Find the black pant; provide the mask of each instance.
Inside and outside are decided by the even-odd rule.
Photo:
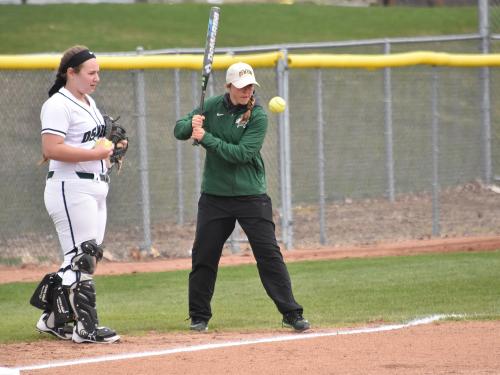
[[[267,293],[282,314],[292,311],[302,312],[302,307],[294,300],[289,274],[275,237],[275,227],[272,217],[272,205],[271,200],[267,194],[241,197],[224,197],[202,194],[198,203],[198,212],[196,234],[192,252],[192,270],[189,276],[189,313],[191,318],[198,318],[208,321],[212,316],[210,304],[214,291],[219,262],[224,244],[234,229],[237,219],[248,238],[256,261],[261,281]]]

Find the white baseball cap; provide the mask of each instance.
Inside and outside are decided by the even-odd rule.
[[[255,79],[254,72],[251,66],[247,64],[242,62],[238,62],[231,65],[228,69],[226,75],[226,84],[231,84],[238,88],[242,88],[250,84],[254,84],[255,85],[260,86]]]

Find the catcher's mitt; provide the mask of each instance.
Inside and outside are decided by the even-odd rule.
[[[115,119],[107,115],[103,115],[104,120],[105,124],[105,138],[109,139],[114,145],[114,150],[112,155],[110,156],[111,168],[116,164],[119,172],[121,169],[125,155],[128,149],[128,138],[126,134],[126,130],[122,126],[118,124],[119,117]]]

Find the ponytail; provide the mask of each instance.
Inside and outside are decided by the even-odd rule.
[[[247,108],[246,112],[242,115],[241,120],[244,123],[248,121],[251,115],[251,113],[255,105],[256,101],[255,97],[256,96],[252,95],[247,104]]]
[[[59,89],[65,86],[67,81],[67,69],[71,67],[77,72],[80,70],[80,65],[84,62],[91,58],[95,58],[95,55],[85,46],[80,45],[76,45],[71,47],[64,52],[59,65],[57,73],[55,82],[50,88],[48,93],[50,97],[59,91]]]

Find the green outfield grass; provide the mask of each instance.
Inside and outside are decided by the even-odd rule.
[[[292,278],[296,298],[305,307],[305,315],[316,328],[342,327],[348,325],[362,325],[371,322],[401,322],[433,314],[466,314],[465,319],[500,319],[500,279],[497,274],[500,267],[500,251],[338,260],[292,263],[288,265]],[[122,335],[142,335],[152,331],[163,332],[187,331],[187,283],[188,271],[142,273],[119,276],[96,276],[98,302],[101,324],[113,327]],[[256,267],[252,265],[221,268],[213,302],[213,318],[209,325],[212,330],[230,331],[275,329],[280,327],[280,316],[261,285]],[[0,309],[4,318],[0,321],[0,343],[38,340],[44,337],[35,332],[34,325],[41,312],[30,306],[28,302],[36,283],[12,283],[0,286]]]
[[[74,44],[86,44],[96,51],[106,52],[135,50],[138,45],[148,49],[175,48],[189,47],[200,48],[204,46],[208,15],[210,5],[204,4],[107,4],[91,5],[85,4],[67,5],[27,5],[23,6],[9,5],[0,6],[0,34],[2,38],[0,53],[8,54],[44,52],[59,52]],[[221,18],[216,46],[221,47],[344,40],[407,36],[473,33],[478,31],[476,7],[437,7],[433,8],[419,7],[374,7],[364,8],[321,6],[310,4],[282,5],[275,4],[221,5]]]

